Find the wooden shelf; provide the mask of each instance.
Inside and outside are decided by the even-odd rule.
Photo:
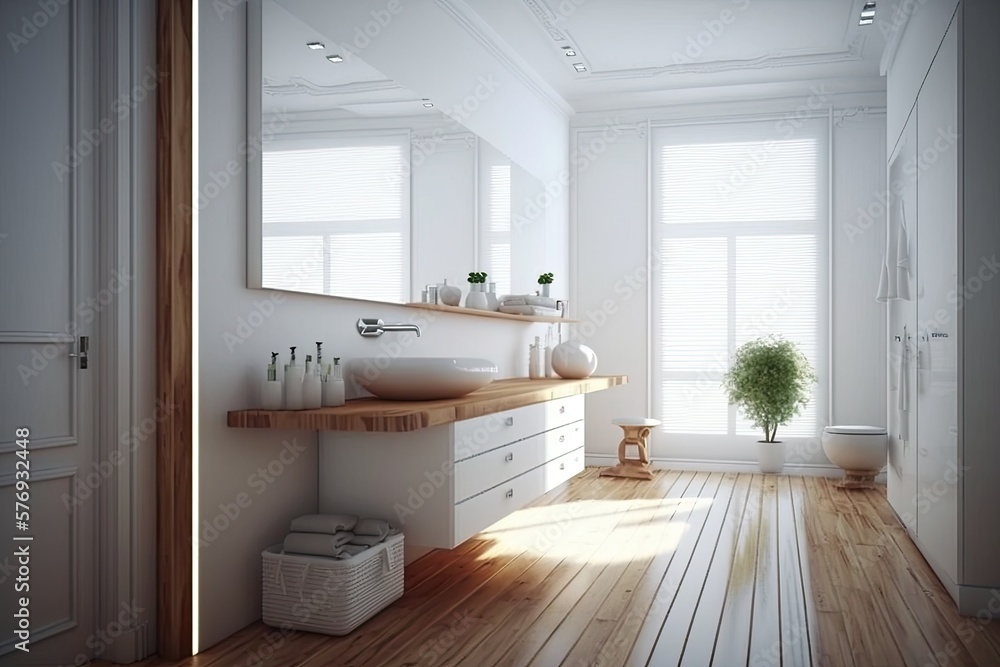
[[[522,315],[480,310],[469,308],[417,302],[403,304],[407,306],[429,310],[475,316],[526,322],[563,323],[579,323],[581,320],[550,316],[538,316]]]
[[[239,428],[258,428],[298,430],[370,432],[406,432],[504,411],[523,406],[580,394],[591,393],[627,383],[627,376],[599,376],[581,380],[516,378],[495,381],[486,387],[459,398],[430,401],[393,401],[375,398],[353,400],[340,407],[297,411],[238,410],[228,412],[228,426]]]

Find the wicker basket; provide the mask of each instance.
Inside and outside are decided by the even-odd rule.
[[[282,545],[271,546],[262,553],[263,620],[266,625],[334,635],[346,635],[402,595],[404,591],[403,534],[388,537],[386,541],[351,558],[342,560],[298,554],[281,554]]]

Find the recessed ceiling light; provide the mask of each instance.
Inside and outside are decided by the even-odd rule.
[[[318,42],[311,42],[306,44],[307,48],[314,50],[321,50],[325,48],[325,44]]]
[[[567,57],[571,57],[576,56],[576,52],[572,50],[567,50],[566,49],[565,54]]]
[[[435,105],[427,99],[425,98],[423,101],[423,107],[427,108],[431,108]]]
[[[859,25],[872,25],[876,12],[876,3],[873,1],[867,1],[863,6],[860,16]]]
[[[325,58],[332,63],[340,63],[344,61],[344,59],[341,55],[333,54],[335,55],[330,55]]]
[[[587,70],[586,66],[582,63],[573,63],[573,65],[574,69],[578,72],[584,72]]]

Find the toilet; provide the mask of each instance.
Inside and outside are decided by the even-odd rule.
[[[822,446],[828,460],[845,470],[845,477],[839,485],[843,488],[869,488],[873,486],[875,477],[887,463],[887,430],[883,427],[859,425],[836,425],[825,427],[822,436]]]

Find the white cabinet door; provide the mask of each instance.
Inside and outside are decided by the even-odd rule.
[[[108,647],[95,633],[95,522],[98,488],[109,475],[112,463],[95,461],[93,405],[97,386],[96,358],[83,370],[74,355],[80,335],[94,343],[96,315],[115,294],[94,284],[94,221],[99,123],[91,103],[96,86],[93,47],[95,2],[52,3],[53,15],[46,15],[35,0],[0,1],[0,23],[18,38],[0,50],[0,71],[4,100],[0,107],[0,279],[0,569],[0,665],[75,664]],[[17,650],[15,630],[25,626],[17,616],[27,601],[30,653]]]
[[[958,88],[958,48],[956,26],[952,26],[935,58],[918,98],[918,149],[922,162],[918,178],[919,232],[917,242],[917,288],[918,334],[915,387],[917,423],[917,535],[931,561],[957,583],[957,555],[958,485],[961,473],[958,467],[957,350],[957,318],[961,296],[958,281],[957,215],[958,209]]]
[[[889,435],[889,444],[887,480],[889,502],[909,530],[915,533],[917,529],[916,488],[917,463],[916,444],[917,430],[913,386],[915,369],[916,317],[915,302],[906,300],[888,300],[888,376],[889,395],[887,420]],[[911,112],[889,167],[890,203],[887,219],[887,240],[888,254],[886,271],[892,273],[891,280],[896,280],[896,258],[903,210],[912,253],[918,223],[917,178],[918,163],[916,130],[918,113],[916,109]],[[909,391],[908,410],[900,410],[900,392]],[[911,355],[904,354],[904,342],[908,343]],[[898,286],[888,291],[898,295]],[[911,276],[915,267],[911,261]],[[911,292],[915,290],[911,282]]]

